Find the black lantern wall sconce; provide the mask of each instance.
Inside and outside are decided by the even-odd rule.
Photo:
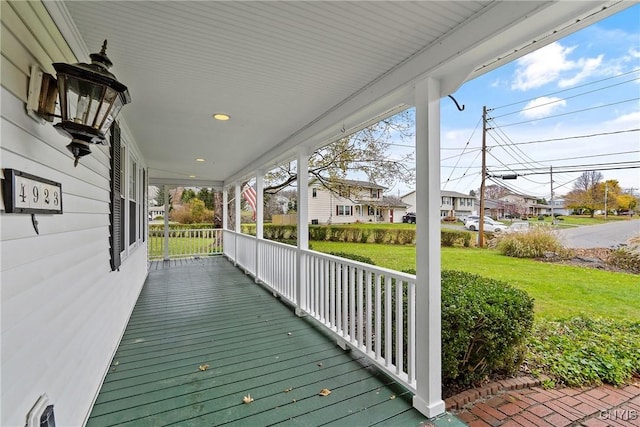
[[[105,135],[123,106],[131,101],[127,87],[118,81],[114,75],[107,70],[113,65],[106,54],[107,42],[105,39],[100,53],[90,54],[91,64],[81,63],[74,64],[60,63],[52,64],[57,74],[57,79],[36,67],[32,68],[27,105],[28,114],[37,116],[51,122],[57,117],[62,120],[53,126],[62,134],[72,139],[67,147],[74,157],[74,167],[78,164],[80,158],[91,153],[90,144],[107,144]],[[59,97],[60,116],[55,114],[56,101]]]

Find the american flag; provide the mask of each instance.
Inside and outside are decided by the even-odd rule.
[[[253,212],[253,217],[255,221],[256,215],[256,208],[257,194],[255,189],[251,186],[247,184],[246,184],[244,189],[242,192],[243,197],[245,198],[251,207]]]

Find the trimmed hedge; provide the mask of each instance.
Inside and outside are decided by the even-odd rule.
[[[443,382],[464,385],[470,385],[485,379],[491,374],[498,373],[510,374],[516,372],[524,359],[525,345],[533,324],[533,299],[524,292],[503,282],[459,271],[442,271],[442,329],[443,357],[442,364]]]
[[[534,317],[533,300],[528,294],[503,282],[459,271],[446,270],[441,272],[442,316],[442,376],[444,386],[466,386],[479,383],[493,374],[510,374],[516,372],[523,361],[526,353],[526,344],[531,332]],[[406,273],[415,274],[415,270],[407,270]]]
[[[382,226],[375,228],[370,228],[342,226],[309,225],[309,241],[325,241],[355,243],[369,243],[411,245],[416,244],[416,228],[391,228]],[[266,239],[280,241],[297,239],[297,225],[284,225],[264,224],[263,232]],[[441,246],[452,246],[457,245],[467,247],[471,245],[472,232],[447,229],[441,229]],[[241,230],[243,234],[255,235],[255,224],[241,224]]]
[[[472,234],[467,231],[463,231],[448,229],[441,229],[441,246],[446,247],[451,247],[457,244],[461,245],[465,247],[470,247],[471,238]]]
[[[329,252],[330,255],[333,255],[339,257],[356,261],[372,265],[375,265],[375,263],[371,258],[364,256],[350,253],[342,252]]]

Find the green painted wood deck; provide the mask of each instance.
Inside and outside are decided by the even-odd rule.
[[[279,424],[314,426],[324,425],[345,426],[376,425],[405,426],[430,425],[425,417],[411,407],[411,394],[362,359],[358,359],[340,348],[309,321],[296,316],[292,310],[221,256],[202,259],[151,263],[148,277],[89,418],[87,426],[149,426],[172,425],[195,426],[234,425],[258,426]],[[464,425],[449,415],[434,421],[438,425]],[[254,401],[248,404],[243,404],[243,397],[250,394]],[[318,395],[324,387],[332,393],[325,397]]]

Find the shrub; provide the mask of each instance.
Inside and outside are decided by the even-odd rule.
[[[373,238],[375,243],[384,243],[385,241],[386,236],[387,238],[388,229],[387,229],[375,228],[377,229],[373,229]]]
[[[628,249],[621,248],[615,250],[611,252],[607,258],[607,263],[615,267],[634,273],[640,273],[640,253],[628,250]]]
[[[450,229],[441,229],[441,246],[446,247],[452,247],[457,243],[462,245],[469,248],[471,240],[471,233],[467,231],[463,231]]]
[[[328,232],[328,228],[324,226],[311,225],[313,226],[309,226],[309,239],[311,240],[318,241],[322,241],[326,240]]]
[[[364,256],[350,253],[342,252],[329,252],[330,255],[338,256],[339,257],[356,261],[368,264],[375,265],[375,263],[371,258]]]
[[[524,359],[526,349],[525,344],[529,336],[533,322],[533,299],[524,292],[503,282],[459,271],[446,271],[441,272],[442,316],[442,379],[445,386],[467,386],[483,380],[493,374],[513,373],[518,369]],[[406,273],[415,274],[415,269],[407,269]]]
[[[533,321],[533,300],[526,293],[503,282],[457,271],[442,271],[442,343],[443,347],[442,370],[443,382],[447,384],[468,385],[476,383],[493,374],[507,374],[515,372],[523,361],[525,349],[524,345],[529,335]]]
[[[499,233],[495,235],[490,245],[497,248],[503,255],[520,258],[537,258],[542,257],[548,252],[553,252],[563,257],[568,256],[568,252],[559,242],[553,233],[552,230],[544,227],[536,227],[522,233]]]
[[[536,321],[532,337],[528,346],[528,363],[534,373],[542,372],[554,378],[555,382],[573,386],[607,383],[619,385],[640,374],[640,322],[620,321],[578,317],[567,320],[555,321]]]

